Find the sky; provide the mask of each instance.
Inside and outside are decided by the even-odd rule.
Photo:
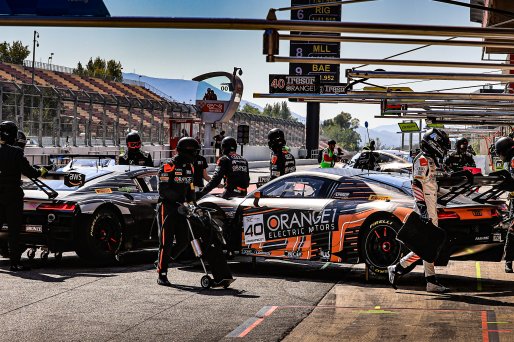
[[[245,91],[242,99],[264,106],[269,100],[253,98],[253,93],[268,93],[268,74],[288,74],[287,63],[266,63],[262,50],[262,31],[143,29],[67,28],[23,27],[0,27],[0,41],[20,40],[31,48],[34,28],[40,33],[39,46],[36,50],[36,60],[46,62],[53,51],[53,64],[74,67],[78,61],[87,61],[91,57],[99,56],[103,58],[119,60],[124,67],[124,72],[132,72],[152,77],[188,79],[210,71],[232,71],[235,66],[242,68]],[[103,0],[112,16],[190,17],[217,18],[265,18],[269,9],[290,6],[289,0]],[[455,26],[479,26],[469,21],[469,9],[427,0],[376,0],[376,1],[344,5],[342,11],[342,21],[355,22],[416,24]],[[430,47],[398,58],[409,59],[453,61],[481,61],[482,52],[480,48],[458,47]],[[326,119],[345,111],[360,119],[361,123],[368,120],[371,128],[375,128],[395,122],[387,119],[373,119],[379,112],[379,105],[345,104],[321,104],[321,119]],[[341,43],[341,58],[367,58],[380,59],[416,46],[410,45],[363,44]],[[481,82],[467,82],[431,81],[409,85],[416,91],[423,91],[479,84]],[[380,67],[390,71],[451,71],[447,69],[382,66],[368,66],[369,71]],[[303,117],[306,113],[306,104],[290,103],[290,108]],[[281,42],[280,55],[288,55],[289,49],[287,42]],[[278,19],[289,19],[290,11],[277,12]],[[396,82],[373,80],[378,84],[384,85]],[[353,66],[342,64],[342,82],[345,69]]]

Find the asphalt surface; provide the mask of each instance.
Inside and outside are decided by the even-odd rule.
[[[241,338],[250,341],[339,341],[343,340],[362,341],[514,341],[514,275],[503,273],[503,262],[451,261],[448,267],[438,267],[437,272],[442,283],[453,289],[450,294],[430,294],[426,292],[421,266],[402,279],[396,292],[382,280],[365,281],[364,265],[340,265],[328,263],[308,263],[257,259],[255,266],[250,258],[237,258],[229,263],[236,279],[229,289],[202,289],[199,282],[203,274],[198,260],[173,263],[168,276],[173,285],[169,288],[156,285],[157,275],[153,263],[156,258],[156,251],[142,251],[125,256],[124,262],[107,267],[94,267],[85,263],[73,253],[66,253],[60,262],[52,257],[44,263],[37,255],[29,272],[9,273],[9,260],[0,259],[0,341],[227,341]],[[254,171],[252,177],[267,172],[263,169]]]

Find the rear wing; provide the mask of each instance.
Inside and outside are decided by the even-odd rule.
[[[470,198],[474,201],[483,204],[490,200],[498,197],[508,191],[514,191],[514,180],[508,171],[504,170],[492,173],[487,176],[480,174],[473,175],[470,171],[464,171],[456,172],[448,176],[437,177],[437,181],[440,187],[449,188],[449,192],[438,198],[438,203],[446,206],[446,204],[460,195],[464,195]],[[484,186],[488,186],[492,187],[488,190],[475,196],[473,196],[479,188]]]

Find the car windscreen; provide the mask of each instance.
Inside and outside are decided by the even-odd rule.
[[[57,174],[53,174],[49,176],[45,179],[41,179],[44,183],[54,190],[57,191],[75,191],[80,187],[69,187],[64,184],[64,173],[61,175]],[[85,174],[86,178],[86,184],[91,181],[97,178],[111,173],[111,171],[102,170],[98,171],[96,169],[92,170],[80,170],[80,173]],[[25,190],[39,190],[39,187],[34,183],[30,181],[26,181],[21,187]],[[56,178],[58,179],[49,179],[49,177]]]
[[[378,182],[369,180],[365,180],[366,185],[368,185],[370,189],[374,192],[378,199],[385,197],[395,200],[412,200],[412,196],[406,195],[403,190],[392,186]]]

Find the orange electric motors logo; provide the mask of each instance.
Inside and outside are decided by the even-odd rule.
[[[274,214],[270,215],[265,218],[267,233],[266,240],[306,235],[318,232],[331,231],[336,230],[336,223],[338,210],[335,207],[330,209],[325,209],[320,212],[306,211],[289,211],[278,214]]]

